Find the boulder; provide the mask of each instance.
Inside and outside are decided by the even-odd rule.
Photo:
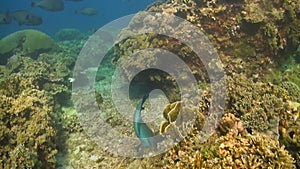
[[[26,30],[22,30],[11,34],[7,36],[0,40],[0,64],[4,65],[5,64],[7,63],[7,59],[13,55],[17,53],[19,53],[23,55],[29,56],[35,59],[39,56],[39,54],[47,52],[54,52],[59,50],[59,47],[54,41],[51,37],[42,32],[35,30],[30,29]]]

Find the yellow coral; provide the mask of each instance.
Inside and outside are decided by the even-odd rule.
[[[289,101],[288,103],[291,110],[293,114],[294,120],[295,121],[297,121],[300,116],[300,103],[296,102]]]
[[[162,134],[166,132],[167,125],[168,126],[170,123],[168,121],[163,121],[160,126],[160,132],[159,130],[160,134]]]
[[[178,101],[171,104],[168,104],[165,108],[163,112],[163,115],[166,120],[167,121],[163,121],[160,126],[160,134],[166,133],[170,127],[171,126],[170,124],[174,123],[176,120],[178,116],[181,106],[181,103],[182,102]]]
[[[177,118],[181,107],[182,102],[178,101],[176,102],[175,102],[166,106],[166,108],[164,110],[163,114],[164,118],[170,122],[174,122]]]

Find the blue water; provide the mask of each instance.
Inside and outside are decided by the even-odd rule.
[[[8,10],[12,12],[16,10],[27,10],[43,18],[43,24],[38,26],[19,26],[17,22],[15,21],[8,25],[0,24],[0,38],[19,30],[31,28],[32,29],[36,29],[44,32],[53,37],[57,31],[63,28],[76,28],[84,32],[93,29],[97,29],[113,20],[121,17],[127,15],[132,14],[145,9],[145,8],[156,0],[83,0],[82,2],[78,2],[64,1],[65,5],[65,9],[63,11],[55,12],[46,11],[40,8],[36,7],[35,8],[31,7],[31,0],[1,0],[0,5],[0,13],[4,12]],[[99,13],[97,16],[86,16],[74,13],[76,12],[74,11],[86,7],[92,7],[98,9]]]

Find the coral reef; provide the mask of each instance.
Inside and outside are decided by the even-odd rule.
[[[47,35],[46,34],[36,30],[32,30],[30,29],[28,30],[24,30],[16,32],[7,36],[0,40],[0,55],[1,59],[0,64],[6,64],[7,59],[15,54],[20,54],[32,57],[33,58],[37,58],[41,53],[58,51],[59,49],[58,45]]]
[[[247,78],[243,75],[240,74],[232,77],[228,77],[227,83],[228,93],[227,104],[228,102],[227,109],[228,111],[241,119],[245,123],[245,127],[250,130],[258,132],[263,132],[266,134],[271,131],[270,135],[278,134],[276,130],[274,131],[271,129],[276,129],[278,125],[279,116],[286,114],[289,109],[287,100],[291,99],[287,91],[276,85],[269,83],[264,83],[258,82],[254,83],[252,80]]]
[[[77,29],[71,28],[66,28],[64,29],[60,29],[55,35],[55,39],[59,41],[63,41],[78,40],[83,38],[83,34]]]
[[[257,0],[253,1],[213,1],[211,0],[187,1],[183,4],[181,0],[174,0],[163,3],[157,3],[149,7],[146,11],[168,13],[186,19],[198,27],[211,40],[224,64],[228,73],[237,72],[242,72],[249,76],[261,76],[270,67],[277,62],[278,57],[287,57],[283,53],[288,50],[297,48],[299,44],[298,40],[300,35],[298,13],[299,15],[299,3],[295,0],[270,2],[266,0],[262,2]],[[146,48],[160,48],[167,49],[183,58],[191,68],[197,67],[199,72],[198,76],[203,76],[201,69],[202,64],[195,64],[196,61],[191,50],[179,42],[171,38],[165,38],[160,35],[150,34],[144,34],[128,38],[122,41],[121,44],[117,44],[115,51],[116,56],[114,61],[125,58],[136,51]],[[126,35],[128,30],[124,30],[120,37],[122,38],[122,34]],[[242,58],[241,62],[232,58]],[[156,25],[154,20],[152,26]],[[180,34],[180,32],[175,32],[175,34]],[[193,63],[188,62],[193,59]],[[132,25],[128,27],[132,28]]]
[[[298,120],[296,123],[291,124],[287,127],[286,128],[282,128],[280,131],[281,134],[280,139],[281,144],[285,145],[286,147],[286,148],[294,158],[295,159],[297,168],[299,168],[300,166],[300,153],[299,155],[300,149],[300,129],[299,131],[300,124]]]
[[[227,104],[224,110],[225,114],[219,124],[215,134],[205,143],[201,145],[197,140],[197,131],[202,128],[203,123],[198,122],[198,127],[182,142],[175,148],[169,151],[159,160],[156,167],[167,168],[212,168],[216,166],[223,168],[235,166],[237,168],[249,168],[259,164],[272,168],[295,168],[293,159],[290,154],[295,158],[298,167],[299,156],[297,144],[298,134],[294,122],[293,113],[290,101],[298,101],[299,97],[298,92],[299,72],[297,66],[287,69],[283,72],[279,68],[283,61],[289,57],[288,52],[296,49],[299,45],[300,30],[299,23],[299,2],[295,0],[283,1],[269,1],[265,0],[225,1],[206,0],[194,1],[171,0],[160,3],[156,3],[148,8],[147,11],[168,13],[186,19],[198,27],[211,41],[217,50],[227,74]],[[158,55],[152,51],[143,54],[142,60],[135,56],[135,52],[149,48],[162,48],[178,55],[191,69],[198,81],[207,82],[207,76],[203,68],[203,64],[195,58],[195,53],[185,45],[173,38],[155,34],[139,34],[126,39],[121,38],[133,29],[137,32],[141,27],[135,25],[134,20],[128,28],[122,31],[120,37],[121,41],[115,47],[113,63],[125,63],[125,70],[131,70],[157,61],[154,56]],[[176,120],[176,112],[170,119],[168,115],[171,109],[167,107],[164,114],[165,121],[161,123],[161,134]],[[198,110],[202,115],[202,121],[207,116],[210,100],[208,92],[207,97],[200,101]],[[172,80],[168,77],[153,78],[163,84],[172,84]],[[163,29],[165,25],[156,26],[155,19],[151,26]],[[125,76],[131,77],[133,72],[125,71]],[[151,165],[144,165],[151,168],[156,168]],[[171,32],[177,35],[181,32]]]
[[[195,117],[195,121],[193,121],[193,128],[196,130],[201,130],[204,124],[204,120],[205,118],[202,112],[197,108],[188,108],[186,107],[182,108],[182,102],[180,101],[178,101],[167,105],[164,110],[163,113],[164,121],[161,122],[160,127],[160,134],[165,134],[168,130],[175,128],[179,127],[181,128],[183,126],[188,125],[193,118],[191,116],[197,115]],[[180,112],[180,118],[178,118],[179,114]],[[177,125],[179,124],[180,126]]]
[[[219,123],[219,126],[218,131],[223,135],[227,134],[231,129],[235,128],[240,132],[238,133],[243,133],[245,131],[243,127],[243,126],[240,125],[241,123],[240,119],[236,117],[234,117],[236,116],[230,113],[226,113],[222,118]]]
[[[179,101],[177,102],[175,102],[166,106],[163,113],[164,118],[170,122],[174,122],[177,118],[180,110],[181,108],[181,104],[183,104]]]
[[[7,64],[5,68],[6,76],[16,73],[21,73],[23,77],[32,78],[34,85],[38,86],[40,90],[44,90],[52,96],[54,96],[55,103],[64,104],[68,104],[70,93],[69,89],[72,84],[67,80],[72,74],[72,70],[75,61],[75,57],[65,53],[53,54],[44,53],[39,55],[39,57],[35,60],[30,57],[28,57],[17,55],[9,59]]]
[[[273,1],[261,0],[234,0],[230,1],[214,0],[171,0],[149,6],[148,11],[158,11],[178,16],[190,21],[206,34],[218,51],[227,75],[227,104],[222,118],[206,142],[201,142],[200,133],[209,112],[211,96],[206,83],[208,79],[202,63],[198,60],[193,51],[184,44],[173,38],[155,34],[142,34],[125,39],[116,45],[109,55],[114,54],[113,58],[107,58],[115,64],[123,63],[125,76],[131,77],[133,72],[127,70],[156,62],[157,52],[147,51],[142,59],[133,55],[136,51],[151,48],[161,48],[177,54],[191,69],[197,80],[201,81],[200,87],[205,89],[197,108],[181,110],[183,114],[191,111],[197,118],[189,135],[173,148],[162,155],[146,159],[132,159],[116,157],[102,150],[84,133],[73,108],[70,99],[71,75],[76,56],[85,42],[85,38],[78,30],[68,29],[62,30],[56,34],[56,39],[61,41],[60,45],[64,52],[53,54],[52,51],[59,51],[59,47],[45,34],[32,30],[26,30],[14,33],[0,41],[0,64],[8,64],[0,67],[0,168],[109,168],[227,168],[300,168],[300,120],[294,117],[299,117],[300,87],[298,56],[296,52],[291,60],[286,52],[299,46],[300,28],[299,23],[300,5],[297,0]],[[106,95],[96,90],[96,102],[100,108],[106,106],[108,111],[101,114],[107,123],[119,129],[122,133],[130,135],[127,131],[132,125],[115,112]],[[182,104],[178,99],[178,91],[167,91],[169,100],[173,104],[167,105],[162,115],[164,119],[160,129],[162,134],[171,129],[173,124],[177,121]],[[153,84],[154,88],[176,86],[173,77],[151,72],[142,75],[136,80],[147,80]],[[100,75],[108,72],[104,70],[96,76],[96,84],[108,90],[108,79],[110,75]],[[79,98],[76,104],[84,110],[89,109],[86,100],[81,100],[83,94],[90,95],[91,93],[81,90],[73,95]],[[91,48],[90,55],[96,55],[98,50]],[[126,35],[128,30],[124,29],[120,36]],[[172,32],[178,36],[182,32]],[[106,40],[114,40],[109,35]],[[159,28],[167,25],[155,25]],[[287,60],[284,67],[281,62]],[[87,69],[83,64],[82,71]],[[284,69],[277,69],[282,65]],[[174,70],[180,69],[174,66]]]
[[[299,88],[300,84],[300,79],[298,75],[300,74],[300,68],[299,64],[300,62],[299,58],[300,58],[299,46],[298,49],[294,51],[295,50],[292,50],[284,54],[286,56],[282,57],[285,59],[280,59],[279,62],[281,62],[280,64],[269,69],[267,71],[263,77],[264,81],[269,82],[271,82],[278,85],[283,85],[280,83],[292,83],[296,84]]]
[[[297,102],[289,102],[289,106],[290,110],[289,109],[288,113],[281,117],[280,124],[279,132],[280,134],[279,140],[281,144],[285,145],[286,148],[294,158],[296,162],[296,167],[299,168],[300,166],[300,158],[299,154],[300,146],[300,129],[299,131],[300,125],[299,119],[300,108],[300,104]]]
[[[39,90],[33,81],[35,79],[23,77],[18,74],[10,76],[1,81],[0,86],[1,97],[0,102],[1,108],[0,112],[1,144],[0,154],[1,158],[0,163],[1,168],[53,168],[56,164],[55,156],[57,152],[56,148],[55,139],[56,134],[52,120],[53,112],[53,101],[45,91]]]
[[[278,78],[282,78],[282,81],[288,81],[294,83],[299,87],[300,87],[300,79],[298,75],[300,74],[300,68],[299,63],[296,63],[295,60],[297,57],[295,58],[291,58],[291,64],[290,62],[284,63],[288,66],[285,67],[287,68],[283,70],[281,74],[281,77],[279,76],[276,77]]]
[[[280,87],[281,87],[287,90],[289,95],[290,96],[292,101],[299,102],[300,102],[300,87],[294,83],[293,82],[285,81],[286,82],[282,82],[280,85]]]
[[[229,106],[224,110],[231,113],[225,113],[219,123],[216,133],[209,138],[205,143],[200,143],[198,131],[201,131],[201,128],[197,128],[190,133],[182,142],[158,159],[154,158],[156,165],[149,168],[175,168],[173,167],[182,168],[252,168],[258,165],[264,168],[295,168],[298,166],[299,156],[298,138],[299,134],[297,125],[292,124],[293,120],[288,110],[292,108],[288,100],[290,98],[286,90],[278,86],[266,83],[255,83],[247,78],[243,75],[228,77],[228,88],[229,86],[228,100]],[[199,102],[199,109],[204,115],[208,111],[206,101],[208,94]],[[265,113],[267,119],[260,119]],[[263,124],[256,124],[256,120]],[[256,113],[262,116],[253,116]],[[255,101],[261,103],[256,105]],[[277,140],[280,133],[279,141]]]
[[[264,168],[295,168],[294,164],[294,160],[284,148],[283,146],[280,146],[279,142],[260,134],[245,136],[240,136],[237,131],[233,131],[224,136],[217,139],[215,144],[217,144],[216,150],[211,151],[217,153],[215,157],[209,158],[207,159],[206,164],[207,168],[215,168],[213,167],[222,168],[255,168],[259,167]]]
[[[70,93],[69,89],[71,84],[68,79],[71,75],[71,71],[74,65],[75,57],[71,56],[66,53],[52,54],[54,53],[40,53],[38,58],[29,57],[29,52],[25,57],[22,52],[18,52],[13,57],[9,58],[6,65],[2,67],[1,71],[0,90],[1,97],[0,104],[0,126],[1,130],[0,158],[1,168],[56,168],[57,143],[58,139],[57,130],[59,129],[58,122],[58,114],[53,112],[59,112],[62,105],[70,105]],[[27,32],[37,35],[34,31],[25,31],[22,33],[16,33],[21,35]],[[31,40],[38,40],[34,38],[23,43],[28,45]],[[50,38],[49,44],[54,43]]]
[[[285,150],[283,146],[280,146],[279,142],[272,139],[264,135],[259,134],[251,135],[240,135],[238,131],[233,128],[229,133],[219,138],[214,138],[203,144],[198,144],[195,136],[187,138],[177,146],[162,156],[161,161],[157,159],[155,167],[165,168],[236,168],[253,168],[257,167],[268,168],[295,168],[294,160],[289,153]]]

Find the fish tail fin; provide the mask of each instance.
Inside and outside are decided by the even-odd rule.
[[[78,14],[79,12],[79,10],[75,10],[75,12],[73,13]]]

